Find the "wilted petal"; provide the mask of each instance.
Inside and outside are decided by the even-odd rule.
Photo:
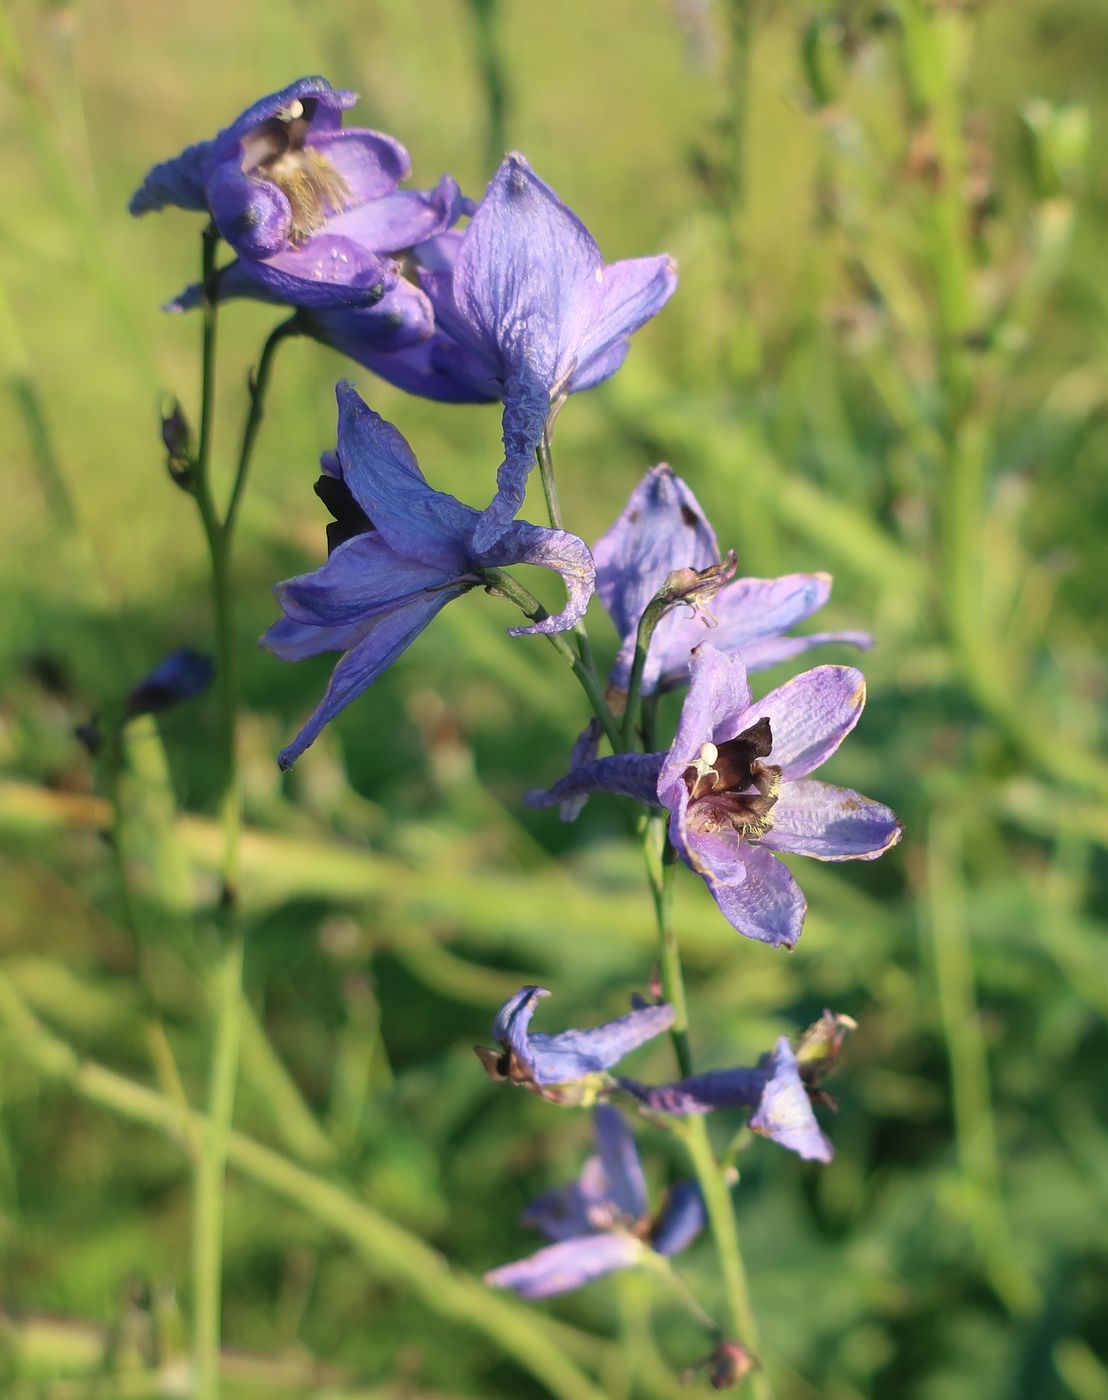
[[[673,808],[685,793],[684,772],[699,756],[705,742],[719,743],[732,738],[750,723],[737,724],[736,720],[746,712],[750,704],[750,691],[742,658],[738,655],[727,656],[703,642],[692,654],[690,661],[691,687],[683,705],[677,733],[659,776],[658,795],[664,804]]]
[[[570,1238],[544,1248],[529,1257],[490,1271],[484,1277],[487,1283],[512,1290],[526,1299],[541,1299],[574,1290],[595,1279],[611,1272],[636,1266],[645,1247],[640,1240],[622,1231]]]
[[[643,611],[671,572],[686,567],[703,569],[720,558],[715,536],[691,490],[665,463],[651,469],[633,490],[624,509],[611,528],[597,541],[593,552],[596,563],[597,590],[621,638],[633,638]]]
[[[478,555],[476,560],[479,564],[497,567],[520,563],[535,565],[553,570],[561,575],[568,594],[568,602],[561,612],[533,625],[509,628],[509,635],[542,634],[561,632],[575,625],[584,615],[594,590],[595,574],[592,554],[582,540],[568,532],[540,527],[522,522],[513,522],[500,536],[492,548]]]
[[[728,852],[726,865],[712,862],[714,851],[702,836],[690,834],[688,838],[690,852],[697,862],[693,867],[701,874],[724,916],[744,936],[776,946],[793,947],[801,935],[806,910],[806,899],[790,871],[766,849],[735,840]]]
[[[479,551],[489,550],[515,517],[525,497],[527,479],[536,462],[535,453],[546,427],[551,405],[549,384],[524,364],[512,373],[503,386],[504,404],[502,422],[504,459],[497,472],[497,494],[480,517],[473,539],[474,548]]]
[[[436,491],[425,481],[410,447],[397,429],[367,407],[347,380],[336,386],[339,409],[338,444],[344,479],[354,498],[397,555],[443,569],[447,573],[460,573],[470,564],[464,544],[477,513],[450,496]]]
[[[594,1123],[608,1199],[628,1222],[636,1223],[645,1216],[647,1209],[647,1190],[641,1162],[632,1131],[619,1111],[610,1105],[601,1102],[594,1111]],[[672,1023],[672,1009],[665,1007],[670,1014],[666,1027]]]
[[[402,606],[429,590],[441,588],[449,579],[439,567],[396,556],[379,533],[360,534],[338,546],[323,565],[311,572],[278,584],[275,591],[284,613],[295,621],[326,627],[344,626]]]
[[[833,1155],[832,1146],[818,1126],[809,1096],[801,1078],[796,1059],[787,1038],[781,1037],[778,1041],[770,1059],[768,1080],[757,1112],[750,1118],[749,1125],[753,1130],[767,1136],[806,1159],[829,1163]]]
[[[655,1252],[669,1256],[680,1252],[689,1247],[707,1224],[706,1208],[698,1184],[691,1180],[682,1180],[673,1185],[651,1234],[650,1243]]]
[[[658,806],[657,786],[664,754],[620,754],[608,756],[583,765],[573,770],[548,789],[533,789],[524,794],[524,803],[534,807],[550,807],[600,791],[626,796],[651,806]]]
[[[283,770],[289,768],[318,735],[324,726],[361,693],[409,646],[443,606],[465,589],[455,589],[420,595],[406,605],[372,620],[361,639],[336,665],[322,701],[291,744],[279,754],[278,761]]]
[[[578,348],[576,375],[587,376],[590,366],[641,327],[661,309],[675,291],[677,283],[676,263],[667,254],[652,257],[624,260],[604,266],[601,273],[599,305],[594,312]]]
[[[496,1041],[507,1044],[521,1062],[533,1071],[533,1065],[528,1028],[539,999],[550,995],[550,990],[533,985],[526,985],[514,994],[499,1008],[492,1025],[492,1035]]]
[[[810,779],[786,782],[773,812],[774,826],[759,843],[773,849],[829,861],[874,859],[899,841],[902,831],[901,823],[889,808],[854,791]]]
[[[781,767],[785,780],[804,777],[828,759],[858,722],[865,701],[866,691],[864,676],[856,668],[825,665],[800,674],[753,704],[741,717],[738,732],[751,726],[764,716],[770,717],[774,740],[769,762]]]

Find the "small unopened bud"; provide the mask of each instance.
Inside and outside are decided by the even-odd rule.
[[[192,490],[192,432],[180,403],[175,397],[161,419],[161,437],[166,450],[166,464],[171,480],[183,490]]]
[[[657,595],[657,599],[671,606],[683,603],[695,608],[700,608],[733,578],[737,570],[737,558],[733,549],[719,562],[699,571],[690,567],[675,570],[668,575]]]
[[[714,1390],[730,1389],[741,1383],[760,1365],[752,1352],[740,1343],[723,1339],[712,1353],[688,1369],[681,1377],[684,1382],[690,1381],[697,1371],[707,1368],[709,1382]]]
[[[834,1069],[841,1054],[847,1035],[857,1028],[857,1022],[850,1016],[825,1010],[821,1018],[806,1029],[799,1038],[795,1052],[799,1070],[804,1083],[810,1087],[815,1087]]]
[[[125,717],[130,718],[143,714],[160,712],[203,693],[211,683],[215,669],[210,658],[204,654],[189,648],[183,648],[167,655],[131,692],[126,700]]]

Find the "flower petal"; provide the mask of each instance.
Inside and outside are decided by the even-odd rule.
[[[664,756],[660,754],[622,754],[608,756],[583,765],[573,770],[548,789],[533,789],[524,794],[524,803],[534,807],[550,807],[599,791],[609,792],[629,797],[651,806],[658,806],[657,788],[659,774]]]
[[[283,660],[296,661],[330,651],[348,651],[355,646],[372,624],[372,619],[340,627],[322,627],[294,621],[287,617],[281,617],[259,639],[261,645]]]
[[[319,339],[365,367],[382,379],[411,394],[446,403],[485,403],[497,400],[500,394],[475,387],[473,376],[450,373],[451,366],[439,364],[437,351],[446,338],[437,330],[430,338],[397,350],[382,351],[374,347],[372,338],[364,338],[360,333],[362,312],[331,311],[313,313],[313,332]],[[383,299],[386,303],[395,293],[395,289]]]
[[[521,1218],[522,1223],[539,1230],[550,1238],[556,1240],[585,1235],[608,1227],[611,1221],[611,1204],[608,1200],[608,1180],[600,1156],[591,1156],[586,1162],[578,1179],[544,1194],[529,1204]]]
[[[646,1183],[634,1136],[622,1114],[609,1104],[601,1103],[594,1109],[594,1125],[605,1182],[607,1198],[628,1222],[636,1224],[645,1217],[648,1203]],[[672,1009],[667,1007],[670,1013],[668,1025],[672,1023]]]
[[[827,760],[857,723],[865,702],[866,688],[863,673],[852,667],[824,665],[800,674],[751,705],[740,718],[738,733],[767,715],[771,721],[773,745],[769,761],[781,767],[785,780],[803,777]]]
[[[575,741],[569,760],[569,772],[573,771],[595,761],[598,756],[603,729],[596,717],[591,717]],[[566,822],[575,820],[587,801],[587,794],[579,794],[560,802],[560,818]]]
[[[492,1025],[492,1034],[495,1040],[508,1045],[519,1060],[533,1072],[534,1064],[528,1032],[528,1028],[539,999],[550,995],[549,990],[535,985],[526,985],[514,994],[499,1008]]]
[[[351,205],[392,194],[399,182],[410,173],[410,157],[402,144],[387,134],[367,129],[349,128],[320,132],[314,124],[305,144],[321,152],[340,174],[348,190]]]
[[[640,1240],[622,1231],[604,1234],[591,1234],[564,1240],[546,1247],[526,1258],[490,1271],[483,1276],[490,1285],[511,1289],[526,1299],[540,1299],[571,1291],[605,1274],[635,1266],[641,1258],[644,1246]]]
[[[700,570],[719,560],[717,540],[697,500],[682,479],[663,463],[651,469],[634,488],[620,516],[595,545],[597,589],[621,639],[633,639],[642,613],[670,573],[685,566]]]
[[[656,1252],[668,1256],[681,1252],[690,1246],[707,1224],[707,1214],[703,1198],[697,1182],[683,1179],[672,1186],[650,1237],[651,1246]]]
[[[374,620],[357,643],[336,665],[322,701],[291,744],[279,753],[278,760],[281,769],[288,769],[315,739],[325,725],[362,692],[409,646],[443,606],[462,590],[420,594],[411,602]]]
[[[552,569],[561,575],[568,594],[568,602],[561,612],[529,626],[519,626],[508,629],[509,635],[548,634],[564,631],[575,625],[585,614],[595,586],[595,572],[592,554],[582,540],[570,533],[536,526],[523,522],[513,522],[490,549],[476,556],[476,562],[482,565],[500,566],[522,563]]]
[[[324,627],[343,626],[401,606],[423,593],[440,588],[450,580],[441,568],[397,556],[377,532],[357,536],[338,546],[324,564],[314,571],[279,583],[274,590],[285,614],[296,621]]]
[[[841,644],[853,646],[863,651],[868,650],[875,644],[872,635],[860,631],[843,630],[821,632],[792,637],[768,637],[745,643],[742,648],[743,658],[749,672],[760,671],[804,653],[817,646],[832,644]]]
[[[577,374],[587,375],[594,360],[601,359],[660,311],[676,289],[677,269],[672,257],[662,255],[620,261],[603,266],[600,282],[600,305],[590,320],[577,352]]]
[[[398,430],[366,406],[348,381],[342,381],[335,387],[339,407],[338,448],[344,479],[356,501],[398,556],[443,569],[444,576],[458,575],[471,565],[465,545],[477,513],[451,496],[434,490],[424,479],[412,451]]]
[[[267,258],[280,252],[287,244],[292,223],[292,209],[287,195],[274,184],[242,173],[236,162],[225,161],[217,164],[205,185],[206,201],[219,232],[240,256],[254,259]]]
[[[767,1073],[759,1068],[737,1067],[705,1072],[666,1085],[644,1085],[632,1080],[619,1079],[620,1087],[633,1094],[649,1109],[671,1116],[701,1115],[721,1109],[756,1106],[760,1101],[767,1079]]]
[[[808,1093],[800,1076],[796,1059],[787,1038],[783,1037],[778,1040],[769,1062],[769,1075],[759,1108],[749,1121],[750,1128],[800,1155],[803,1159],[830,1162],[834,1148],[819,1128]]]
[[[391,355],[425,341],[435,332],[433,312],[427,297],[416,287],[402,279],[376,303],[368,307],[301,311],[301,321],[306,331],[320,341],[359,361],[366,355]]]
[[[673,1009],[669,1004],[651,1005],[636,1008],[622,1017],[586,1030],[570,1029],[554,1035],[535,1033],[529,1036],[528,1051],[535,1081],[541,1084],[564,1084],[606,1070],[644,1043],[669,1029],[673,1021]]]
[[[327,232],[351,238],[366,248],[379,253],[394,253],[411,248],[449,229],[460,214],[460,193],[456,182],[450,175],[444,175],[432,190],[397,190],[353,207],[327,221]]]
[[[504,382],[504,404],[502,420],[504,459],[497,472],[497,493],[481,515],[474,536],[474,548],[483,551],[490,549],[515,517],[524,500],[528,476],[536,462],[535,453],[546,427],[551,405],[549,384],[524,364]]]
[[[691,680],[689,692],[684,702],[676,736],[666,757],[659,777],[658,798],[673,811],[679,803],[683,805],[686,792],[683,777],[686,768],[699,757],[702,747],[707,742],[719,743],[734,737],[746,726],[736,724],[736,720],[746,712],[751,702],[745,666],[740,655],[727,656],[706,643],[701,643],[692,653],[689,666]]]
[[[854,791],[810,779],[785,782],[772,813],[774,827],[758,843],[771,849],[808,856],[827,861],[867,860],[876,858],[900,840],[903,826],[889,808]]]
[[[690,833],[687,838],[694,869],[702,876],[721,911],[735,929],[746,937],[778,946],[793,947],[799,939],[806,911],[806,900],[790,871],[767,850],[736,840],[725,862],[713,859],[718,847],[702,836]]]
[[[395,286],[398,278],[395,264],[374,254],[351,239],[332,235],[323,230],[297,247],[289,248],[264,260],[243,262],[242,271],[254,277],[275,297],[292,305],[313,308],[371,306]]]
[[[595,386],[613,375],[619,370],[626,359],[630,349],[630,340],[624,339],[614,343],[606,350],[592,357],[586,366],[573,372],[570,378],[568,388],[569,393],[582,392]]]
[[[155,164],[147,173],[142,184],[131,197],[128,207],[131,214],[136,217],[171,206],[193,211],[206,211],[207,205],[204,184],[213,142],[205,140],[188,146],[177,156],[167,161]]]

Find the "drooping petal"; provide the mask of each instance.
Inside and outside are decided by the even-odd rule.
[[[668,1256],[678,1253],[689,1247],[707,1225],[707,1215],[703,1198],[698,1184],[692,1180],[681,1180],[671,1187],[662,1211],[651,1233],[650,1244],[656,1252]]]
[[[647,1209],[647,1189],[641,1162],[633,1134],[622,1114],[610,1104],[601,1103],[594,1109],[594,1124],[608,1199],[627,1222],[636,1224],[645,1217]]]
[[[625,260],[605,265],[601,272],[599,305],[589,322],[577,350],[575,375],[587,376],[590,366],[626,339],[660,311],[677,287],[677,269],[673,259],[664,255]]]
[[[338,172],[346,186],[349,204],[357,204],[389,195],[410,172],[411,165],[408,153],[402,144],[387,134],[367,129],[350,128],[320,131],[313,128],[305,144],[320,152]]]
[[[630,797],[647,805],[658,806],[657,788],[664,754],[620,754],[609,756],[584,764],[570,772],[548,789],[533,789],[524,794],[524,803],[534,807],[550,807],[600,791]]]
[[[533,1065],[528,1028],[539,999],[550,995],[550,990],[533,985],[526,985],[502,1004],[495,1017],[492,1026],[492,1034],[495,1040],[508,1045],[519,1060],[533,1070]]]
[[[510,524],[490,549],[476,556],[476,563],[497,567],[521,563],[535,565],[553,570],[562,576],[568,595],[567,605],[558,613],[530,626],[518,626],[508,629],[509,635],[546,634],[564,631],[573,626],[583,617],[594,590],[595,574],[592,554],[582,540],[568,532],[540,527],[517,521]]]
[[[376,302],[395,286],[398,276],[395,264],[389,259],[379,257],[349,238],[333,236],[323,230],[298,246],[288,248],[264,260],[243,262],[243,271],[253,276],[274,296],[293,305],[319,309],[369,306]]]
[[[564,1240],[546,1247],[526,1258],[490,1271],[483,1276],[488,1284],[513,1290],[523,1298],[540,1299],[575,1290],[594,1279],[618,1270],[634,1267],[640,1260],[645,1247],[640,1240],[622,1231],[602,1234],[591,1234]]]
[[[695,497],[683,481],[664,463],[652,468],[634,488],[620,516],[594,547],[598,591],[621,639],[633,639],[644,609],[672,571],[686,567],[700,570],[720,559],[715,535]]]
[[[864,651],[868,650],[875,644],[871,634],[853,630],[841,630],[812,633],[800,636],[768,637],[745,643],[742,648],[743,658],[749,672],[764,670],[781,662],[803,654],[817,646],[832,644],[840,644],[852,646]]]
[[[603,729],[596,717],[591,717],[575,741],[569,760],[569,772],[573,771],[595,761],[598,756]],[[568,798],[560,803],[560,818],[566,822],[575,820],[587,801],[587,794],[579,794]]]
[[[409,646],[443,606],[464,589],[457,589],[417,595],[412,601],[394,611],[380,615],[372,621],[358,642],[336,665],[322,701],[291,744],[279,753],[278,760],[281,769],[288,769],[336,715],[367,688]]]
[[[535,453],[546,427],[551,405],[549,384],[525,364],[512,372],[503,385],[504,404],[502,422],[504,458],[497,472],[497,493],[478,521],[473,543],[478,552],[490,549],[514,518],[523,503],[528,476],[536,462]]]
[[[781,1037],[778,1041],[770,1059],[768,1080],[759,1107],[749,1120],[749,1126],[755,1131],[772,1139],[805,1159],[828,1162],[833,1158],[833,1147],[818,1126],[808,1093],[799,1074],[796,1058],[787,1038]]]
[[[326,652],[347,651],[354,647],[373,623],[373,619],[339,627],[322,627],[294,621],[287,617],[281,617],[259,639],[261,645],[283,660],[297,661]]]
[[[366,406],[348,381],[342,381],[335,387],[339,408],[338,447],[345,482],[360,507],[398,556],[443,569],[444,576],[458,575],[470,565],[466,544],[477,513],[451,496],[434,490],[424,479],[412,451],[399,431]]]
[[[785,782],[773,812],[773,828],[760,841],[761,845],[776,850],[808,856],[827,861],[864,860],[875,859],[901,839],[902,825],[889,808],[854,791],[810,779]]]
[[[804,777],[828,759],[858,722],[865,701],[866,689],[863,674],[853,667],[824,665],[800,674],[754,703],[740,718],[737,733],[749,727],[766,715],[771,720],[773,745],[769,761],[780,767],[786,780]]]
[[[723,843],[691,832],[687,837],[690,855],[696,860],[694,867],[703,878],[721,911],[735,929],[746,937],[781,947],[793,948],[800,936],[806,911],[806,900],[791,872],[766,849],[735,840],[728,851],[726,863],[714,859]]]
[[[397,556],[379,533],[361,534],[339,545],[324,564],[313,571],[277,584],[275,591],[282,608],[292,620],[322,627],[344,626],[403,605],[430,590],[439,589],[450,580],[441,568]]]
[[[733,737],[746,727],[735,722],[750,706],[750,691],[742,658],[737,655],[727,656],[704,642],[693,651],[690,661],[690,689],[683,706],[676,736],[667,755],[659,778],[658,795],[663,804],[673,809],[684,800],[685,788],[683,777],[686,768],[697,760],[706,742],[720,743]]]
[[[328,220],[327,227],[329,233],[345,236],[378,253],[396,253],[424,242],[449,228],[460,212],[460,194],[456,181],[446,174],[432,190],[397,190],[357,205]]]

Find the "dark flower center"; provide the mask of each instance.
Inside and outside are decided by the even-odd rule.
[[[324,473],[319,477],[313,488],[333,518],[326,531],[329,557],[342,543],[375,530],[374,524],[358,504],[344,480]]]
[[[272,183],[286,195],[291,209],[290,241],[295,244],[303,241],[322,226],[329,212],[341,212],[350,196],[349,187],[341,174],[324,154],[305,143],[318,102],[310,98],[303,100],[295,99],[275,115],[250,130],[243,139],[243,172]]]
[[[710,742],[703,745],[698,759],[686,769],[683,775],[689,794],[688,825],[695,832],[710,834],[731,829],[746,840],[765,836],[772,829],[773,821],[770,814],[778,799],[781,781],[780,766],[762,764],[760,760],[770,755],[773,743],[770,720],[764,717],[736,737],[717,746]]]

